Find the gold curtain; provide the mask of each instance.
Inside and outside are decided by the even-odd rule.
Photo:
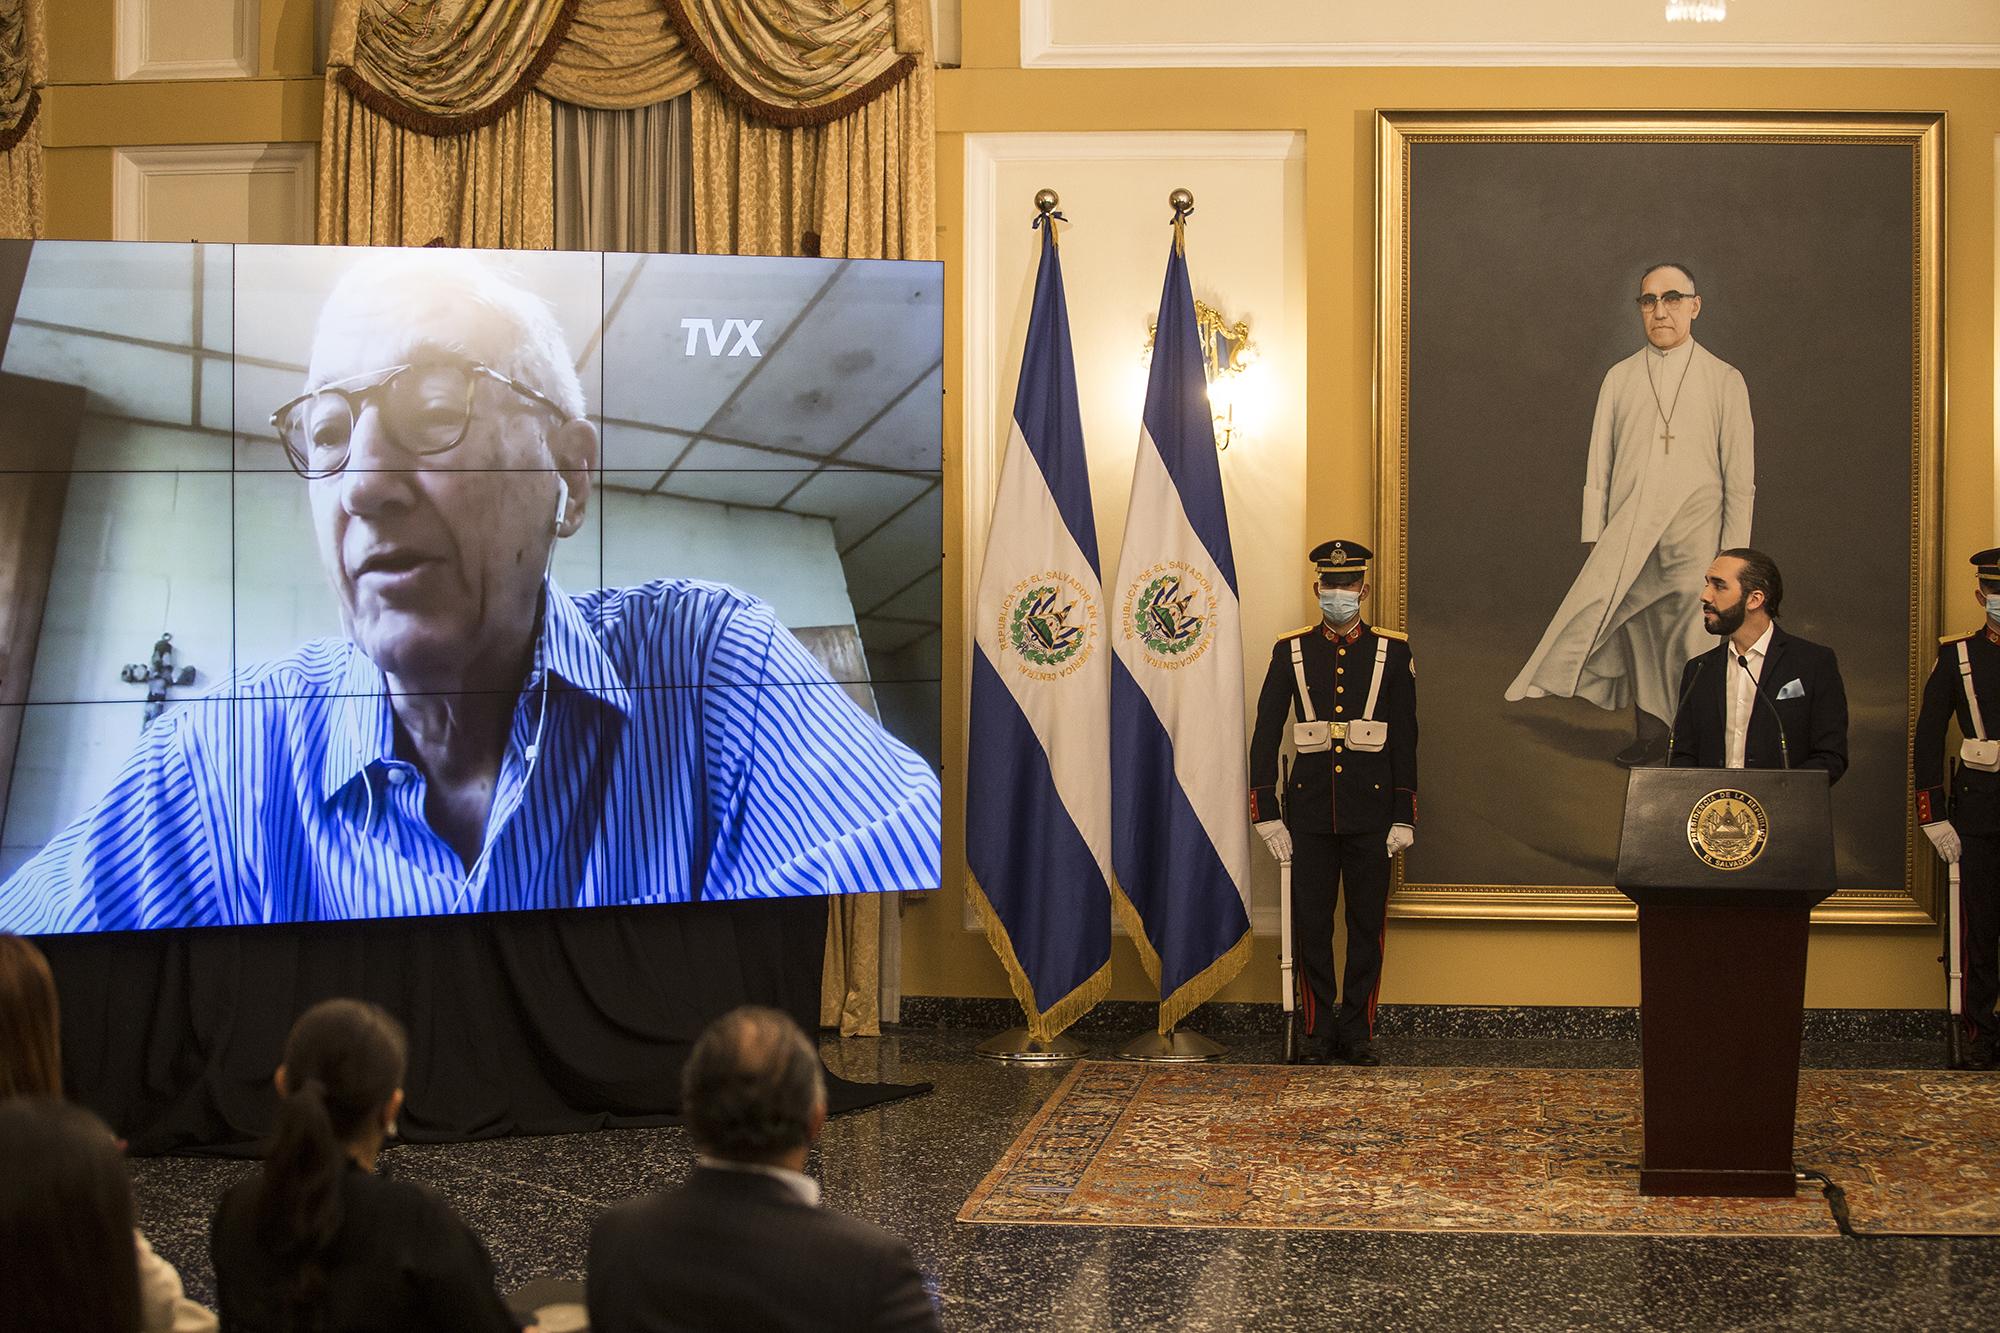
[[[710,83],[696,89],[692,98],[697,249],[705,253],[835,256],[861,258],[931,258],[935,256],[935,172],[932,80],[927,66],[859,109],[826,124],[787,128],[762,123]]]
[[[548,101],[534,92],[535,81],[554,55],[574,17],[578,0],[337,0],[330,46],[321,157],[317,236],[321,243],[419,245],[438,239],[457,246],[547,248],[553,244],[552,127]]]
[[[490,124],[466,133],[435,137],[406,128],[377,113],[329,79],[322,141],[317,236],[321,244],[422,245],[438,239],[457,247],[549,249],[554,241],[551,103],[540,96],[528,95]]]
[[[44,193],[40,114],[40,92],[46,81],[47,52],[41,0],[0,0],[0,236],[33,238],[41,235],[44,218]]]
[[[551,98],[599,109],[640,107],[681,95],[702,81],[755,124],[810,131],[812,170],[822,159],[851,176],[839,127],[859,115],[873,126],[886,97],[905,109],[881,128],[897,133],[921,108],[925,244],[928,240],[930,85],[924,0],[337,0],[329,52],[317,234],[322,243],[421,244],[436,238],[455,245],[545,248],[554,243]],[[846,196],[816,186],[801,198],[825,205]],[[899,215],[883,219],[892,239],[906,229]],[[826,235],[828,226],[817,222],[794,230]],[[857,148],[890,140],[864,133]],[[867,207],[872,192],[863,188],[855,196]]]

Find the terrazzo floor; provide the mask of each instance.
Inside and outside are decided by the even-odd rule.
[[[884,1038],[825,1042],[828,1067],[851,1078],[934,1082],[933,1094],[833,1120],[809,1169],[823,1181],[827,1203],[908,1236],[951,1329],[1326,1329],[1955,1328],[1984,1326],[2000,1307],[2000,1238],[1826,1240],[1617,1238],[963,1225],[952,1220],[966,1197],[1060,1080],[1064,1071],[1002,1067],[972,1054],[984,1031],[906,1028]],[[683,1130],[654,1129],[391,1149],[390,1169],[440,1189],[487,1241],[506,1291],[536,1278],[580,1279],[591,1219],[614,1202],[680,1180],[693,1161]],[[207,1222],[218,1193],[254,1168],[240,1161],[157,1157],[132,1162],[143,1229],[198,1299],[210,1299]],[[1618,1040],[1524,1040],[1387,1037],[1378,1044],[1388,1063],[1506,1067],[1635,1067],[1637,1044]],[[1821,1067],[1938,1067],[1938,1043],[1808,1042],[1803,1063]],[[1275,1061],[1274,1037],[1227,1037],[1231,1060]]]

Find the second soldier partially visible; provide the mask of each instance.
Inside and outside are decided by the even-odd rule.
[[[2000,998],[2000,547],[1973,554],[1977,580],[1974,593],[1987,619],[1980,631],[1944,637],[1925,688],[1913,740],[1913,792],[1918,825],[1944,861],[1957,864],[1961,872],[1961,910],[1957,924],[1963,955],[1960,1007],[1966,1038],[1962,1065],[1988,1070],[2000,1063],[2000,1020],[1994,1009]],[[1955,760],[1946,755],[1947,729],[1955,718],[1962,738]]]
[[[1275,858],[1292,861],[1292,922],[1310,1060],[1378,1065],[1372,1036],[1382,968],[1391,858],[1414,843],[1417,728],[1415,685],[1410,648],[1405,635],[1371,626],[1360,617],[1373,553],[1355,541],[1329,541],[1311,551],[1321,620],[1277,640],[1259,698],[1250,756],[1250,818]],[[1347,940],[1344,974],[1337,979],[1333,952],[1334,910],[1344,884]]]

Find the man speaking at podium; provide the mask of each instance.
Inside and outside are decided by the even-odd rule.
[[[1830,648],[1788,634],[1777,625],[1784,584],[1773,558],[1752,548],[1733,548],[1720,553],[1708,568],[1700,597],[1704,629],[1723,640],[1719,646],[1688,662],[1682,673],[1669,764],[1675,767],[1824,769],[1835,783],[1847,767],[1847,703],[1835,655]]]

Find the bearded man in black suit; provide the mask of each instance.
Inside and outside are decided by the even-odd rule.
[[[1773,558],[1749,547],[1721,551],[1707,571],[1701,596],[1704,628],[1722,640],[1718,647],[1689,661],[1683,671],[1669,764],[1676,767],[1825,769],[1834,783],[1847,768],[1847,701],[1835,654],[1829,648],[1786,633],[1776,624],[1783,596],[1783,580]]]

